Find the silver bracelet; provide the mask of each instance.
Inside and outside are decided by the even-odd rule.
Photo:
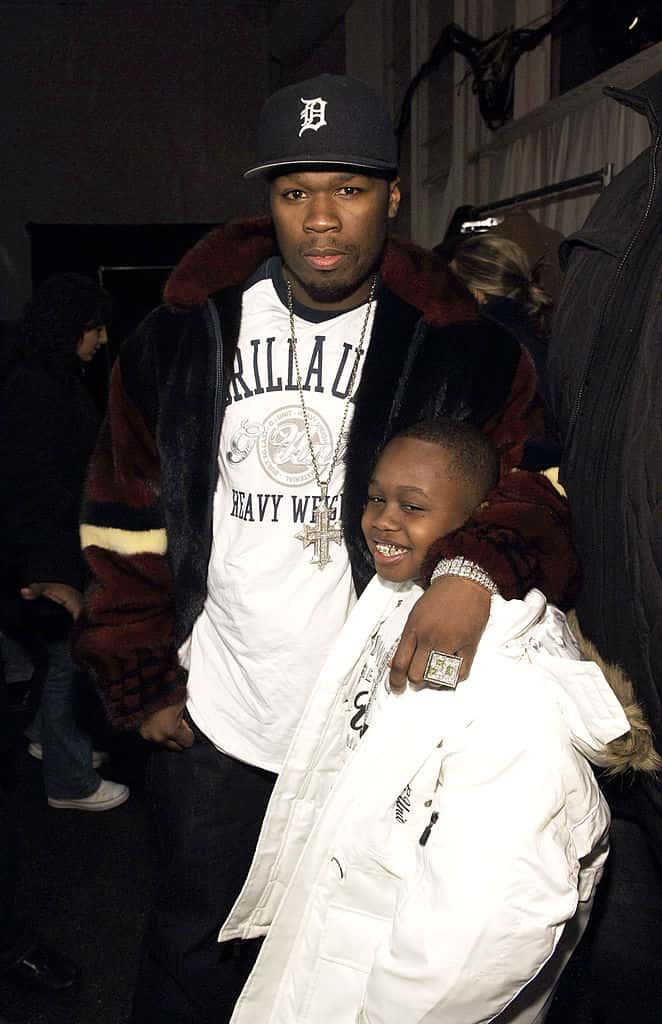
[[[442,559],[433,570],[430,579],[431,583],[443,576],[456,576],[471,580],[484,587],[492,596],[499,593],[498,588],[488,573],[475,563],[460,556]]]

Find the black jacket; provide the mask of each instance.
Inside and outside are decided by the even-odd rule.
[[[605,90],[617,101],[634,108],[649,119],[654,144],[623,171],[601,195],[583,228],[561,246],[567,272],[554,323],[548,368],[552,404],[564,448],[560,476],[569,496],[574,533],[582,563],[584,580],[577,607],[581,627],[606,660],[619,664],[634,681],[656,736],[659,750],[662,740],[662,300],[662,73],[630,91]],[[641,805],[642,820],[650,820],[649,810],[654,809],[662,839],[662,788],[647,779]],[[633,792],[623,792],[625,814],[635,813]]]
[[[82,590],[85,579],[85,565],[80,550],[78,523],[80,505],[87,464],[95,443],[99,422],[98,413],[83,383],[77,359],[73,354],[70,365],[52,365],[34,358],[17,361],[10,365],[2,386],[0,409],[0,469],[3,485],[3,513],[6,556],[10,558],[21,584],[44,581],[63,582]]]

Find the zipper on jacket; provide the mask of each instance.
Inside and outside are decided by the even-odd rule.
[[[434,811],[431,815],[429,824],[425,828],[419,839],[419,843],[421,846],[425,846],[429,839],[433,827],[438,820],[439,816],[438,812]]]
[[[331,857],[331,863],[336,863],[340,876],[341,881],[344,877],[344,872],[339,860],[334,856]]]

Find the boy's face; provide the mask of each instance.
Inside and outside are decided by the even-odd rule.
[[[378,575],[391,582],[414,580],[419,577],[422,563],[432,542],[462,525],[468,517],[470,509],[466,484],[450,475],[450,456],[437,444],[412,438],[397,438],[387,445],[377,463],[368,488],[368,497],[362,518],[362,529]]]

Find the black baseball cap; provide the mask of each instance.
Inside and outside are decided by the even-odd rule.
[[[256,162],[244,174],[245,178],[266,176],[286,167],[301,166],[342,166],[375,173],[397,173],[397,142],[394,130],[381,97],[364,82],[345,76],[323,74],[314,78],[288,86],[276,92],[265,102],[258,121]]]

